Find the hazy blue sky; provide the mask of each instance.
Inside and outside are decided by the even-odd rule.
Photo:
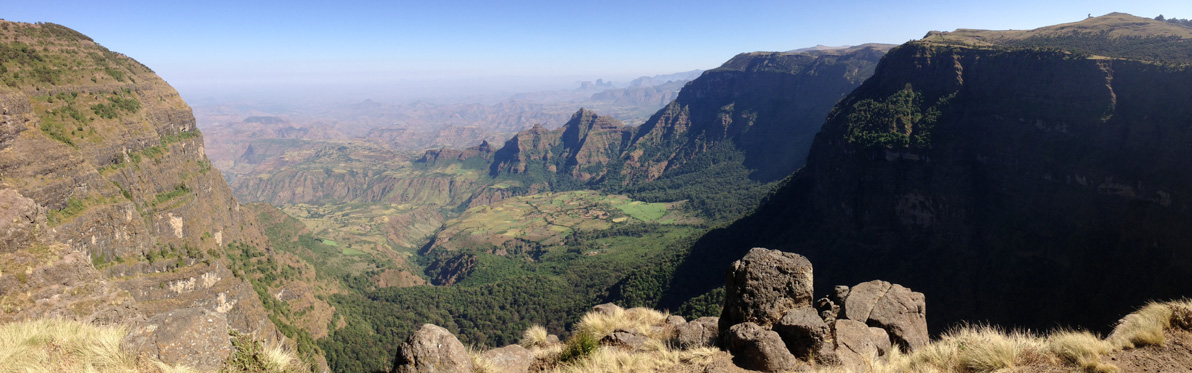
[[[851,45],[869,42],[900,43],[921,37],[928,31],[962,28],[1027,29],[1118,11],[1151,18],[1161,13],[1169,17],[1192,18],[1192,0],[1133,1],[825,1],[599,1],[569,0],[535,1],[350,1],[328,2],[186,1],[120,2],[113,4],[98,1],[12,0],[0,5],[0,17],[13,21],[58,23],[85,33],[108,48],[131,56],[151,67],[188,97],[265,89],[298,90],[315,87],[325,91],[363,86],[409,95],[438,86],[464,91],[520,90],[600,78],[623,81],[634,77],[716,67],[737,53],[760,50],[787,50],[817,45]]]

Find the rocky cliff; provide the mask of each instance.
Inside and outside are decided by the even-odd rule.
[[[194,309],[218,313],[226,327],[277,341],[284,337],[267,317],[269,313],[250,284],[234,274],[220,253],[232,242],[264,248],[268,245],[254,218],[244,215],[219,172],[210,165],[189,107],[170,86],[141,63],[103,47],[82,34],[55,24],[29,24],[0,21],[0,80],[0,199],[0,215],[9,234],[0,252],[0,320],[31,319],[54,316],[108,324],[145,325],[172,311]],[[187,338],[185,333],[164,337]]]
[[[1192,293],[1192,237],[1185,228],[1192,220],[1188,208],[1192,182],[1182,170],[1192,153],[1192,111],[1185,103],[1192,99],[1190,60],[1139,59],[1148,54],[1135,48],[1080,49],[1071,40],[1100,37],[1103,45],[1129,46],[1125,37],[1173,56],[1188,48],[1188,29],[1142,18],[1115,14],[1028,32],[965,31],[963,38],[939,32],[894,49],[881,61],[874,76],[838,104],[816,138],[806,166],[749,217],[701,239],[673,279],[672,301],[714,287],[700,275],[723,266],[746,248],[759,245],[799,251],[817,264],[827,283],[852,283],[873,276],[894,280],[933,295],[933,328],[973,319],[1034,328],[1054,327],[1055,319],[1092,329],[1107,329],[1118,316],[1149,299],[1174,298]]]
[[[708,71],[684,87],[676,99],[661,110],[639,128],[624,154],[624,165],[618,171],[624,183],[631,184],[655,180],[668,171],[675,170],[702,153],[710,151],[722,143],[731,142],[737,150],[744,153],[744,165],[752,171],[750,178],[761,181],[773,181],[786,176],[802,165],[812,138],[835,103],[871,75],[876,63],[890,46],[886,45],[865,45],[844,50],[801,52],[757,52],[738,55],[718,68]]]
[[[619,157],[625,144],[632,132],[632,128],[626,127],[617,119],[598,115],[590,110],[580,109],[562,126],[554,130],[547,130],[541,126],[536,126],[509,139],[502,148],[495,152],[489,175],[496,177],[502,174],[530,174],[532,178],[541,178],[547,174],[562,174],[584,182],[598,178],[603,175],[606,164]]]

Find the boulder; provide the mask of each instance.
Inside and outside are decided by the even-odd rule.
[[[498,372],[505,373],[522,373],[527,372],[535,360],[534,354],[527,349],[519,345],[511,345],[487,351],[483,354],[484,358],[489,361]]]
[[[820,317],[825,323],[829,324],[833,323],[839,316],[841,309],[837,303],[826,297],[817,300],[815,304],[816,309],[819,313]]]
[[[149,356],[171,365],[183,365],[205,371],[217,370],[232,352],[233,348],[229,335],[228,322],[225,314],[202,308],[195,307],[176,310],[156,315],[131,330],[122,341],[122,348],[127,351],[143,352]]]
[[[672,315],[667,317],[665,324],[671,327],[677,327],[685,324],[688,322],[681,316],[676,315]]]
[[[623,308],[612,303],[606,303],[593,306],[592,310],[593,312],[608,315],[612,315],[618,312],[623,311]]]
[[[399,373],[469,373],[473,371],[473,365],[471,359],[463,345],[457,338],[444,328],[430,324],[423,324],[398,348],[393,371]]]
[[[847,319],[880,327],[887,331],[894,342],[907,352],[930,343],[925,314],[925,296],[902,286],[883,281],[875,280],[856,285],[849,292],[845,300],[843,313]]]
[[[806,360],[817,354],[827,345],[830,338],[830,330],[828,325],[820,318],[815,309],[809,308],[801,308],[788,311],[772,329],[779,335],[790,352],[801,359]]]
[[[614,346],[629,350],[639,350],[649,339],[639,334],[634,330],[618,329],[601,339],[600,344],[608,346]]]
[[[880,347],[882,343],[881,339],[884,339],[884,345],[889,346],[890,343],[883,330],[869,327],[863,323],[854,320],[840,319],[835,322],[835,340],[836,344],[835,353],[846,370],[854,372],[867,372],[868,363],[882,355]],[[873,329],[883,333],[879,336]]]
[[[677,327],[676,328],[675,345],[682,349],[690,349],[715,346],[719,338],[718,327],[718,317],[702,317]]]
[[[725,295],[725,303],[718,328],[722,334],[730,327],[740,323],[751,322],[768,329],[780,320],[788,310],[811,307],[813,287],[811,263],[802,255],[761,248],[753,248],[742,259],[732,263],[726,274]]]
[[[764,328],[752,322],[746,322],[731,326],[724,337],[725,349],[733,355],[733,360],[736,365],[742,368],[767,372],[777,372],[795,369],[800,363],[787,349],[781,337],[775,332]]]

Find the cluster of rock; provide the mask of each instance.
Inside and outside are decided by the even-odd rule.
[[[733,263],[727,272],[725,304],[720,317],[702,317],[689,322],[680,316],[668,316],[662,324],[649,326],[649,330],[617,329],[599,339],[602,348],[618,348],[630,351],[647,351],[646,342],[651,339],[668,341],[671,348],[687,350],[717,346],[732,354],[732,363],[742,368],[766,372],[793,371],[809,368],[813,362],[819,366],[839,366],[848,371],[864,372],[869,363],[882,358],[895,348],[908,352],[929,343],[925,313],[925,296],[899,285],[877,280],[862,283],[852,287],[837,286],[832,295],[813,301],[812,266],[806,258],[797,254],[755,247],[740,260]],[[445,329],[426,323],[400,346],[393,371],[405,373],[422,372],[470,372],[474,369],[472,360],[458,339]],[[541,364],[531,351],[518,344],[487,351],[483,356],[501,372],[527,372]],[[610,303],[594,306],[593,313],[613,314],[632,311]],[[558,339],[552,335],[548,344],[558,344]]]
[[[876,280],[859,284],[853,287],[837,286],[833,295],[812,302],[813,280],[811,263],[801,255],[755,247],[743,258],[733,263],[726,274],[726,298],[717,329],[722,347],[734,356],[734,363],[743,368],[770,372],[797,369],[813,360],[820,365],[841,365],[852,371],[864,371],[866,362],[884,356],[894,347],[907,351],[929,343],[925,313],[925,296],[902,286]]]

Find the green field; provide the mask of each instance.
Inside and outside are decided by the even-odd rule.
[[[467,248],[499,247],[513,241],[530,242],[549,247],[557,247],[575,232],[605,230],[620,226],[645,223],[680,224],[700,224],[700,220],[679,211],[677,204],[669,203],[649,203],[633,200],[623,195],[607,195],[592,191],[572,191],[568,192],[546,193],[507,199],[491,205],[472,208],[463,213],[460,217],[446,221],[443,230],[437,234],[435,249],[440,248],[455,250]]]

